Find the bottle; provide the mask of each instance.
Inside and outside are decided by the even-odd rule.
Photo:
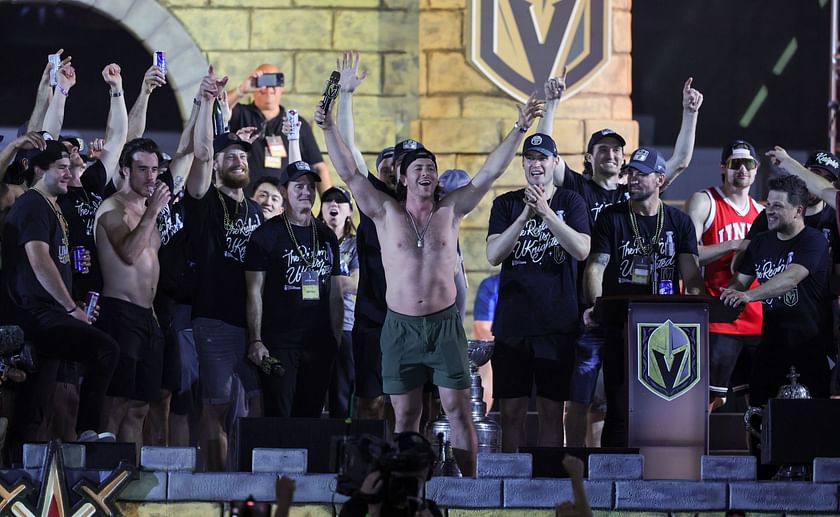
[[[218,98],[215,98],[213,105],[213,127],[214,137],[228,132],[227,126],[225,122],[221,104]]]
[[[439,453],[438,458],[435,463],[433,469],[433,477],[462,477],[462,474],[456,461],[452,450],[451,441],[443,439],[443,433],[438,434]]]
[[[676,253],[675,250],[675,245],[673,235],[673,231],[666,231],[665,247],[664,254],[669,257],[674,257]]]

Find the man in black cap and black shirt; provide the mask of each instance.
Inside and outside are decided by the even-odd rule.
[[[245,195],[244,189],[249,183],[248,153],[252,146],[229,132],[212,138],[212,123],[213,91],[201,98],[201,106],[195,129],[195,159],[200,165],[194,167],[186,182],[188,196],[184,199],[187,229],[190,233],[191,253],[197,265],[197,283],[193,306],[193,331],[199,358],[200,377],[205,404],[202,419],[200,442],[207,455],[207,467],[211,470],[224,470],[227,460],[227,419],[235,394],[235,384],[240,384],[247,395],[254,400],[259,392],[255,367],[247,360],[246,292],[244,274],[245,251],[252,232],[264,221],[260,206]],[[211,183],[215,172],[218,187]]]
[[[650,294],[669,284],[674,293],[678,292],[681,279],[685,285],[685,294],[696,295],[702,293],[704,286],[698,263],[697,239],[691,219],[680,210],[666,205],[660,198],[660,191],[666,180],[666,162],[654,148],[640,148],[633,153],[630,162],[622,169],[628,177],[629,201],[609,206],[600,214],[593,231],[591,249],[584,274],[583,299],[589,307],[584,313],[584,322],[590,328],[598,325],[592,318],[593,303],[601,296],[637,294]],[[627,392],[625,388],[624,345],[620,329],[604,328],[603,362],[607,410],[602,442],[604,446],[626,447]]]
[[[574,346],[579,333],[578,300],[578,263],[588,256],[590,243],[588,211],[583,198],[574,192],[553,185],[553,172],[559,161],[554,141],[547,135],[538,133],[525,139],[522,161],[527,187],[500,195],[493,201],[487,239],[487,257],[492,265],[502,265],[499,293],[492,330],[496,341],[492,362],[494,397],[501,402],[503,452],[515,452],[522,443],[529,398],[535,384],[539,417],[538,446],[563,447],[563,424],[564,402],[568,399],[571,373],[574,365]]]
[[[289,164],[280,180],[285,209],[282,215],[269,220],[253,233],[249,242],[245,267],[249,340],[249,359],[259,366],[267,355],[277,359],[286,372],[282,375],[261,373],[266,416],[320,418],[330,379],[330,375],[340,340],[343,317],[343,301],[340,283],[339,248],[335,234],[311,213],[319,177],[306,162],[297,161]]]
[[[743,255],[729,288],[722,291],[721,298],[727,305],[738,307],[750,303],[762,303],[764,313],[761,344],[758,348],[750,384],[750,405],[760,407],[776,394],[782,384],[793,365],[800,375],[799,381],[808,387],[813,397],[827,397],[829,392],[829,373],[825,344],[832,340],[830,295],[828,281],[830,270],[828,243],[820,231],[805,225],[804,216],[809,196],[805,181],[790,175],[770,179],[766,212],[768,231],[754,236]],[[778,159],[772,150],[768,155],[778,164]],[[760,285],[749,289],[756,278]]]
[[[32,439],[30,426],[39,424],[39,412],[49,407],[48,400],[53,391],[59,360],[78,361],[84,365],[86,371],[81,389],[76,431],[80,433],[99,429],[103,400],[119,356],[118,344],[103,332],[93,327],[84,307],[72,295],[72,272],[67,223],[57,203],[58,196],[66,193],[72,177],[68,153],[60,142],[47,141],[44,150],[31,157],[30,167],[34,170],[36,181],[32,188],[18,198],[8,217],[3,236],[3,279],[4,297],[10,303],[3,310],[22,326],[28,338],[34,342],[41,368],[37,375],[30,378],[32,389],[20,391],[32,395],[33,401],[18,400],[19,407],[23,413],[24,437]]]

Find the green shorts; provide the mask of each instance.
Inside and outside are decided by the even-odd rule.
[[[454,305],[435,313],[423,316],[407,316],[388,309],[381,333],[382,368],[383,390],[385,394],[403,394],[422,386],[430,379],[437,386],[452,389],[466,389],[470,387],[470,379],[466,345],[466,338],[458,309]]]

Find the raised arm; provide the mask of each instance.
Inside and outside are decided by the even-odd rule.
[[[364,175],[368,174],[368,169],[363,157],[355,142],[353,107],[353,93],[368,75],[366,70],[359,76],[358,71],[360,59],[359,52],[344,51],[341,59],[337,61],[337,68],[341,75],[339,83],[340,89],[340,95],[339,99],[340,105],[337,117],[337,125],[344,142],[351,152],[358,171]]]
[[[687,168],[693,155],[697,122],[699,109],[703,101],[703,94],[691,87],[693,78],[689,77],[685,82],[682,94],[682,121],[675,145],[674,154],[666,161],[666,180],[662,190],[668,187],[674,179]]]
[[[330,107],[329,112],[325,112],[320,103],[315,112],[313,119],[324,132],[328,153],[340,177],[350,189],[356,199],[359,209],[369,217],[375,220],[383,216],[385,212],[385,204],[392,200],[389,196],[377,190],[364,175],[358,169],[353,158],[352,153],[346,145],[332,117],[333,103]]]
[[[766,154],[771,160],[773,164],[790,173],[801,178],[805,182],[809,192],[817,196],[830,206],[836,210],[836,196],[837,190],[830,181],[812,172],[795,160],[781,147],[775,146],[773,150],[768,151]]]
[[[544,103],[537,100],[534,93],[523,106],[518,106],[519,115],[517,121],[507,135],[488,157],[484,164],[479,171],[471,180],[469,184],[456,190],[444,198],[443,203],[452,203],[456,215],[462,216],[473,210],[478,204],[483,196],[488,192],[494,181],[502,175],[513,158],[525,134],[536,118],[542,116]]]
[[[165,76],[162,70],[154,64],[145,73],[139,94],[128,115],[128,127],[127,140],[130,140],[142,137],[145,131],[147,117],[148,103],[152,91],[156,88],[166,84]]]
[[[56,138],[60,135],[63,124],[66,100],[72,87],[76,84],[76,77],[75,70],[68,59],[66,63],[61,65],[57,73],[57,84],[48,107],[44,116],[43,129]]]
[[[43,127],[46,113],[52,94],[52,87],[50,83],[50,78],[51,64],[48,62],[42,74],[36,94],[36,101],[27,126],[27,132],[39,131]],[[69,63],[73,57],[69,56],[60,63],[59,67],[65,63]],[[60,49],[56,52],[60,57],[64,49]]]
[[[194,159],[186,183],[187,193],[194,198],[199,199],[203,198],[210,186],[212,178],[213,144],[213,135],[212,112],[214,99],[227,82],[227,76],[221,80],[217,79],[211,65],[207,74],[202,81],[199,95],[200,105],[194,129]]]
[[[229,111],[225,112],[226,121],[229,121],[233,108],[242,100],[257,89],[254,85],[255,84],[255,80],[264,73],[260,70],[256,70],[232,90],[227,90],[227,99],[229,106]]]
[[[737,251],[743,247],[746,242],[742,239],[735,239],[716,244],[704,245],[699,242],[704,230],[705,222],[709,215],[711,210],[711,198],[704,192],[696,192],[690,196],[685,205],[685,211],[691,219],[698,239],[698,243],[699,263],[701,266],[718,259],[728,254],[728,253]]]
[[[181,134],[178,145],[172,160],[169,165],[169,169],[173,180],[173,189],[172,193],[173,197],[177,197],[181,191],[185,188],[187,179],[191,171],[194,160],[193,149],[194,130],[196,121],[198,117],[200,102],[201,89],[199,88],[198,96],[194,100],[189,117]]]
[[[110,89],[110,107],[105,136],[105,142],[100,159],[106,171],[106,181],[112,179],[118,167],[119,157],[126,140],[128,124],[128,117],[126,108],[120,67],[113,63],[106,66],[102,72],[103,78]]]
[[[302,156],[300,148],[300,132],[301,122],[298,120],[296,129],[293,132],[288,116],[283,121],[281,130],[287,137],[289,146],[288,153],[288,162],[291,163],[302,160]]]

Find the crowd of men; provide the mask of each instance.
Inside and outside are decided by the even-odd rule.
[[[590,135],[582,173],[561,159],[552,136],[554,117],[565,89],[565,76],[548,80],[541,100],[534,95],[510,114],[516,121],[477,172],[439,171],[434,151],[409,138],[381,151],[371,171],[355,143],[352,98],[365,79],[357,53],[340,56],[339,102],[315,108],[313,120],[324,133],[328,154],[346,188],[334,187],[309,123],[282,107],[282,77],[276,67],[265,63],[233,89],[210,68],[196,93],[191,114],[171,157],[143,134],[153,91],[166,83],[164,69],[149,67],[131,111],[127,110],[120,67],[112,63],[102,70],[110,107],[104,138],[90,143],[62,132],[63,114],[77,80],[71,58],[45,67],[32,116],[17,138],[0,151],[2,250],[2,323],[20,325],[36,353],[39,368],[17,389],[12,428],[16,439],[116,439],[140,444],[201,445],[208,470],[229,469],[228,438],[235,419],[244,416],[320,417],[326,404],[332,417],[392,418],[395,432],[420,431],[425,394],[435,388],[450,423],[453,449],[464,474],[474,473],[476,445],[469,398],[470,382],[463,317],[464,269],[458,238],[461,220],[476,207],[520,151],[525,187],[495,197],[489,219],[486,255],[501,273],[481,299],[494,307],[476,314],[476,335],[496,340],[491,391],[500,411],[505,452],[524,444],[525,419],[534,389],[540,421],[538,441],[541,446],[626,445],[626,399],[622,331],[599,320],[592,307],[600,296],[633,294],[708,294],[743,310],[736,321],[710,325],[711,408],[721,406],[727,393],[750,388],[750,404],[759,406],[774,395],[792,365],[817,398],[839,393],[830,379],[830,358],[836,359],[830,282],[837,252],[836,191],[840,160],[826,151],[816,152],[803,167],[778,147],[766,154],[786,175],[771,178],[766,208],[749,196],[761,158],[750,143],[738,140],[722,149],[719,184],[692,195],[683,211],[663,202],[660,195],[690,164],[702,95],[688,79],[682,90],[682,124],[670,159],[651,148],[639,148],[626,158],[624,137],[608,127]],[[275,86],[256,86],[265,73],[281,77]],[[602,440],[589,426],[607,414]],[[228,130],[213,122],[220,106]],[[353,225],[354,203],[361,223]]]

